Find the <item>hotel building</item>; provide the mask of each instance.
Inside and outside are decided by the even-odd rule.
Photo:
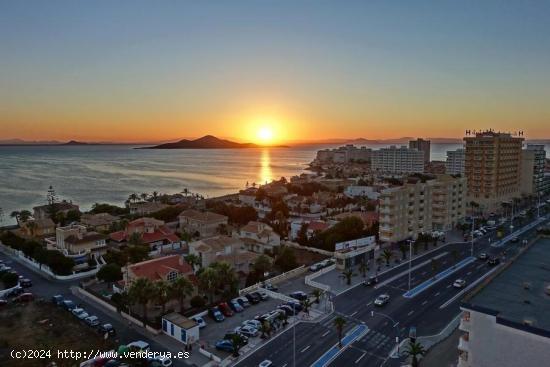
[[[537,195],[544,190],[544,176],[546,156],[544,145],[533,145],[529,144],[522,152],[521,159],[521,194],[526,195]]]
[[[395,173],[399,174],[406,173],[424,173],[424,152],[414,149],[410,149],[406,147],[398,147],[392,146],[390,147],[372,151],[371,158],[371,169],[376,172],[387,173]]]
[[[447,175],[448,174],[459,174],[464,175],[465,159],[465,149],[456,149],[458,150],[446,151],[447,155],[445,165]]]

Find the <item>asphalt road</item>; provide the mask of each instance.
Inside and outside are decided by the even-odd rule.
[[[313,324],[297,324],[296,329],[296,337],[295,348],[292,328],[287,331],[240,362],[238,366],[256,366],[265,359],[271,360],[275,366],[284,367],[294,366],[294,349],[296,354],[296,366],[309,366],[338,341],[332,319],[338,315],[347,319],[346,330],[350,329],[358,323],[365,323],[369,328],[369,332],[343,351],[330,365],[335,367],[340,366],[398,366],[400,361],[388,357],[396,345],[396,336],[401,340],[407,337],[410,327],[416,327],[418,337],[437,334],[452,320],[460,314],[459,304],[467,290],[454,288],[452,284],[458,278],[465,280],[468,287],[494,269],[484,261],[476,259],[412,298],[406,298],[402,296],[408,289],[408,261],[401,265],[379,276],[379,286],[374,288],[359,285],[333,298],[335,312],[322,322]],[[411,289],[434,276],[430,259],[436,257],[439,265],[436,273],[452,267],[458,262],[471,256],[471,242],[443,245],[413,260],[412,267],[418,266],[411,274]],[[536,237],[536,227],[519,236],[521,241],[515,242],[509,241],[500,247],[491,246],[496,241],[496,234],[494,230],[474,241],[474,257],[483,251],[491,256],[498,256],[505,260],[514,255],[522,244],[522,240]],[[390,302],[382,307],[375,307],[373,301],[382,292],[390,295]],[[458,253],[458,259],[453,254],[455,249]]]

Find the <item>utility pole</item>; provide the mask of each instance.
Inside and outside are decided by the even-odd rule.
[[[412,258],[412,243],[415,241],[411,239],[409,241],[408,239],[409,245],[409,262],[408,281],[408,289],[410,292],[411,286],[411,276]]]
[[[472,222],[471,239],[471,255],[473,258],[474,252],[474,237],[475,221],[475,217],[472,217]]]

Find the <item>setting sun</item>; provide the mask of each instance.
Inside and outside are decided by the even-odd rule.
[[[272,128],[267,126],[263,126],[262,128],[261,126],[257,133],[257,136],[260,141],[264,143],[268,143],[273,141],[274,136]]]

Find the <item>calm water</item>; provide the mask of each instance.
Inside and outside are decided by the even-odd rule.
[[[209,197],[236,192],[248,182],[262,183],[283,176],[287,177],[301,173],[309,162],[314,158],[317,150],[329,146],[312,146],[295,148],[226,150],[141,150],[128,146],[0,146],[0,205],[4,213],[4,224],[12,222],[8,213],[45,203],[48,185],[53,185],[59,197],[78,203],[84,209],[89,209],[94,202],[105,202],[122,205],[130,193],[152,192],[171,193],[181,192],[185,188]],[[432,144],[432,159],[444,159],[446,150],[455,149],[460,146],[451,144]],[[376,149],[382,146],[371,146]]]

